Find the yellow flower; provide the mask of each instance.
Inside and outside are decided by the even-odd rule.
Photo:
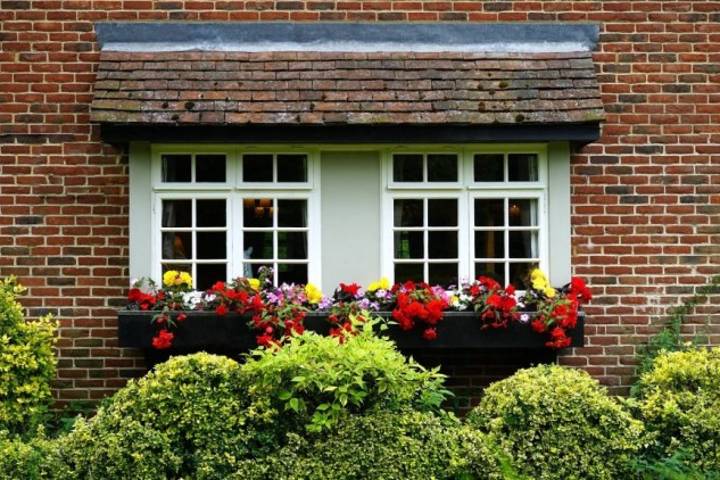
[[[453,295],[450,299],[450,304],[454,306],[455,305],[457,305],[459,301],[459,297],[457,295]]]
[[[321,290],[311,283],[307,283],[305,287],[305,293],[310,304],[318,304],[322,299],[322,294]]]
[[[185,272],[179,272],[174,270],[170,270],[163,274],[163,286],[168,287],[179,286],[184,284],[191,288],[192,285],[192,278],[189,273]]]
[[[546,281],[544,280],[546,279],[539,278],[532,281],[532,285],[533,289],[540,291],[541,291],[545,290],[548,286]]]
[[[556,294],[556,290],[552,287],[548,286],[548,287],[544,289],[544,294],[549,298],[554,298]]]
[[[174,270],[168,270],[170,271],[166,271],[163,275],[163,284],[165,287],[169,287],[173,286],[178,275],[178,272]]]
[[[249,286],[253,289],[253,290],[258,291],[260,287],[260,280],[256,278],[249,278],[248,281]]]
[[[180,272],[179,277],[176,281],[175,280],[176,285],[180,285],[184,284],[189,287],[193,286],[192,285],[192,278],[190,274],[186,272]]]
[[[531,273],[530,277],[533,289],[540,291],[544,291],[550,287],[549,282],[544,272],[536,267]]]
[[[368,287],[368,292],[372,292],[376,291],[380,289],[386,290],[390,288],[389,280],[385,277],[383,277],[378,281],[372,282]]]

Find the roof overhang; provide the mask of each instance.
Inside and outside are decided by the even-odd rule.
[[[101,124],[103,138],[108,141],[156,140],[167,141],[210,141],[362,143],[430,141],[446,142],[569,141],[582,144],[597,140],[604,114],[592,58],[599,27],[588,24],[447,24],[285,23],[132,23],[97,23],[98,40],[102,48],[90,119]]]

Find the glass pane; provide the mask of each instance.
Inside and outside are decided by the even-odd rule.
[[[458,203],[457,199],[428,199],[428,218],[429,226],[458,226]]]
[[[396,283],[401,283],[409,280],[419,282],[424,281],[423,267],[423,263],[417,263],[409,264],[403,263],[401,264],[395,264],[395,270],[394,274]]]
[[[457,263],[431,263],[429,266],[429,285],[440,285],[444,287],[448,287],[451,285],[458,285],[458,267]]]
[[[175,154],[171,155],[162,155],[162,182],[191,182],[191,156],[186,154],[177,155]]]
[[[277,156],[277,170],[278,168],[277,178],[278,182],[307,182],[307,156],[300,154],[285,154]]]
[[[537,232],[525,231],[509,231],[509,246],[510,258],[538,258],[537,243]]]
[[[191,227],[192,209],[192,200],[162,200],[162,227]]]
[[[196,182],[226,182],[226,162],[225,155],[221,154],[205,154],[201,155],[196,155]]]
[[[476,278],[482,276],[490,277],[495,280],[502,285],[505,285],[504,270],[504,263],[480,262],[475,264],[475,274]]]
[[[192,265],[188,264],[166,263],[162,265],[162,272],[163,274],[168,271],[173,270],[180,272],[186,272],[190,274],[192,273]]]
[[[475,231],[475,258],[505,258],[504,243],[504,231]]]
[[[453,154],[430,154],[427,156],[428,168],[428,181],[433,182],[457,182],[458,178],[458,162],[457,155]]]
[[[509,267],[510,273],[510,281],[517,289],[525,289],[529,283],[530,272],[537,267],[537,263],[527,262],[528,263],[523,262],[521,263],[510,263]]]
[[[226,226],[226,200],[222,199],[217,200],[196,200],[196,223],[198,227],[222,227]]]
[[[420,154],[397,154],[393,156],[393,180],[396,182],[423,182],[423,156]]]
[[[243,258],[248,259],[273,259],[273,232],[245,232],[243,236],[244,240],[244,245]]]
[[[509,181],[538,181],[538,158],[537,154],[510,154],[508,157],[508,169]]]
[[[280,231],[278,234],[278,258],[285,259],[307,259],[307,232],[286,232]]]
[[[442,259],[453,259],[458,257],[458,231],[432,231],[428,233],[429,239],[429,248],[428,250],[429,258]]]
[[[192,256],[192,232],[162,232],[162,259],[190,259]]]
[[[278,200],[278,226],[283,227],[307,227],[307,200]]]
[[[273,156],[268,154],[252,154],[243,156],[243,182],[273,182]]]
[[[474,157],[474,182],[504,182],[504,154],[476,154]]]
[[[226,232],[196,232],[197,248],[196,254],[198,259],[226,259],[227,245],[226,236]]]
[[[475,199],[474,208],[475,226],[504,226],[504,199]]]
[[[509,199],[509,226],[538,226],[537,211],[537,200],[533,199]]]
[[[284,283],[307,284],[307,264],[278,264],[278,281],[280,284]]]
[[[243,269],[243,276],[250,278],[255,278],[259,277],[259,271],[261,268],[272,269],[272,264],[262,263],[255,263],[251,264],[244,264]],[[274,282],[274,279],[270,279],[270,280]]]
[[[394,199],[394,226],[417,227],[423,226],[423,201],[418,199]]]
[[[226,264],[197,264],[197,269],[196,288],[200,290],[208,290],[212,285],[218,281],[227,281],[227,268]]]
[[[396,259],[423,258],[424,256],[423,241],[424,233],[421,231],[407,232],[409,231],[396,231],[394,234],[394,254]]]
[[[273,205],[273,200],[269,198],[245,198],[243,201],[243,223],[245,227],[272,227],[273,223],[273,214],[274,210]]]

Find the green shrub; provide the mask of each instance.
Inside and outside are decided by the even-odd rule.
[[[70,434],[60,439],[67,462],[77,471],[80,478],[95,479],[124,479],[195,478],[198,470],[215,472],[209,478],[223,478],[237,458],[243,458],[248,453],[249,441],[245,425],[246,401],[238,379],[240,364],[228,358],[201,353],[183,357],[176,357],[161,365],[142,379],[131,382],[98,411],[96,416],[89,421],[79,420]]]
[[[59,442],[45,439],[41,434],[39,436],[26,442],[16,438],[12,439],[5,437],[0,439],[0,480],[79,480],[70,467],[62,461]]]
[[[26,322],[23,316],[22,307],[16,300],[16,296],[24,290],[11,277],[0,282],[0,431],[4,430],[16,435],[32,431],[42,420],[52,399],[50,383],[55,377],[55,357],[52,349],[56,325],[50,317],[46,317]]]
[[[479,405],[467,418],[468,424],[495,437],[501,449],[510,457],[515,468],[523,474],[539,480],[562,479],[608,479],[626,478],[631,459],[638,452],[642,427],[585,372],[554,366],[540,366],[519,371],[514,376],[489,386]]]
[[[419,412],[378,412],[344,417],[331,432],[324,435],[311,434],[304,436],[293,433],[288,435],[289,443],[269,456],[241,462],[232,480],[421,480],[462,478],[484,480],[501,480],[498,465],[485,444],[483,434],[461,430],[455,419]]]
[[[657,458],[670,457],[682,451],[685,461],[711,475],[717,475],[720,470],[720,347],[710,350],[702,349],[661,354],[655,361],[652,370],[642,375],[639,381],[638,409],[651,437],[650,455]]]
[[[435,370],[428,371],[411,359],[407,359],[397,351],[394,344],[373,334],[371,325],[367,324],[358,335],[347,337],[342,344],[335,338],[309,333],[294,337],[278,351],[263,349],[256,350],[242,369],[243,381],[252,399],[252,410],[265,412],[269,421],[284,431],[307,431],[315,432],[330,428],[345,414],[360,414],[373,409],[394,410],[412,408],[422,411],[438,410],[449,392],[442,387],[444,377]]]

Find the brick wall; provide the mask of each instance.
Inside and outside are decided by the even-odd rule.
[[[632,378],[635,347],[661,323],[665,310],[720,268],[720,1],[356,1],[0,0],[0,276],[15,274],[31,289],[24,301],[32,317],[50,311],[60,319],[58,399],[62,401],[102,397],[123,385],[126,378],[143,373],[144,365],[137,352],[116,348],[114,311],[123,301],[128,280],[127,163],[123,147],[100,143],[98,127],[88,123],[88,108],[98,55],[93,21],[258,21],[510,21],[587,21],[601,23],[601,42],[595,57],[608,117],[601,140],[573,157],[574,272],[589,278],[597,297],[588,311],[587,347],[567,353],[561,362],[585,368],[616,392],[624,392]],[[712,343],[720,344],[717,308],[709,306],[692,319],[689,329],[709,332]],[[471,367],[459,376],[460,387],[475,384]],[[478,367],[477,377],[482,384],[488,370]],[[454,358],[451,366],[479,362]]]

